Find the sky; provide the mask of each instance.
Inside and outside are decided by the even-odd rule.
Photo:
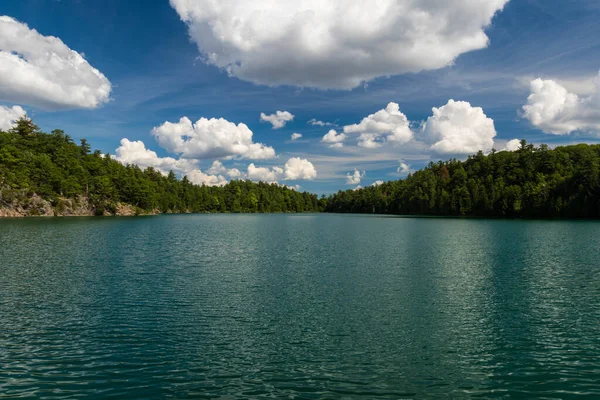
[[[0,129],[7,129],[25,114],[46,132],[61,128],[76,140],[86,137],[92,146],[122,162],[153,167],[165,173],[172,170],[198,184],[221,185],[232,179],[263,180],[322,194],[399,179],[433,161],[465,157],[478,151],[517,150],[519,140],[554,146],[584,142],[597,144],[600,132],[600,2],[594,0],[379,0],[371,2],[348,0],[278,2],[267,0],[128,0],[2,0],[0,10]]]

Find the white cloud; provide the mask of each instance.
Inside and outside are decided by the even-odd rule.
[[[230,178],[235,179],[242,177],[242,173],[236,168],[227,169],[219,160],[215,160],[207,171],[208,174],[215,175],[226,175]]]
[[[253,163],[248,166],[246,178],[255,181],[261,181],[269,183],[276,182],[282,178],[284,171],[282,168],[278,167],[269,168],[263,167],[256,167]]]
[[[198,185],[215,186],[224,186],[229,182],[222,176],[209,175],[204,173],[199,169],[195,169],[185,174],[191,182]]]
[[[360,134],[358,141],[358,146],[366,148],[375,148],[379,147],[385,142],[389,142],[393,144],[404,144],[410,141],[413,137],[413,133],[410,127],[410,123],[405,115],[400,111],[398,103],[390,102],[385,109],[380,110],[364,118],[359,124],[349,125],[344,127],[344,133],[349,134]]]
[[[281,180],[311,180],[317,177],[317,172],[313,164],[308,160],[295,157],[290,158],[283,167],[275,166],[270,168],[266,167],[258,167],[253,163],[249,164],[245,173],[236,168],[227,168],[219,160],[215,160],[205,174],[198,166],[198,160],[168,157],[159,157],[156,152],[148,149],[142,141],[131,141],[125,138],[121,142],[120,147],[116,149],[114,158],[125,165],[129,164],[136,165],[143,169],[152,167],[166,176],[171,170],[182,175],[186,175],[191,182],[199,185],[216,186],[221,186],[228,183],[227,177],[231,179],[247,179],[272,183]]]
[[[243,178],[243,174],[237,168],[227,169],[227,174],[230,178],[235,179],[239,179]]]
[[[5,131],[9,130],[14,127],[16,121],[22,117],[26,116],[26,112],[22,107],[18,106],[14,106],[11,108],[4,106],[0,106],[0,131]]]
[[[410,165],[402,161],[400,161],[397,170],[398,174],[402,176],[405,176],[413,172]]]
[[[311,180],[317,177],[317,170],[309,160],[292,157],[286,163],[283,167],[276,166],[270,167],[260,167],[252,163],[247,167],[247,171],[244,173],[235,168],[228,169],[222,165],[219,161],[215,161],[211,167],[207,172],[211,174],[217,174],[226,175],[233,179],[248,179],[254,181],[261,181],[269,183],[275,183],[281,180],[287,181],[292,180]]]
[[[290,185],[292,186],[284,184],[283,186],[295,191],[299,191],[301,190],[301,186],[299,185]]]
[[[343,133],[338,133],[332,129],[322,138],[321,142],[328,143],[330,147],[343,147],[343,143],[351,135],[358,134],[357,141],[357,148],[373,149],[401,144],[404,150],[426,151],[438,154],[464,155],[475,153],[480,150],[487,152],[493,148],[496,132],[493,120],[485,115],[482,108],[473,106],[469,103],[450,99],[447,104],[439,108],[432,108],[432,115],[425,122],[421,122],[421,128],[417,131],[410,127],[416,123],[411,121],[401,112],[397,103],[391,102],[385,108],[363,118],[360,123],[344,126]],[[355,147],[354,152],[359,151]]]
[[[190,36],[204,56],[204,62],[226,69],[230,75],[259,84],[276,85],[290,85],[321,88],[350,89],[377,77],[436,69],[449,65],[461,54],[486,47],[489,41],[484,31],[493,17],[509,0],[472,0],[450,1],[428,0],[414,1],[380,0],[375,6],[369,1],[321,0],[274,1],[270,0],[231,0],[224,2],[209,0],[170,0],[172,6],[188,26]]]
[[[517,139],[512,139],[506,143],[505,148],[506,151],[515,151],[520,149],[521,145],[521,140]]]
[[[121,146],[115,150],[115,159],[125,165],[129,164],[136,165],[143,169],[152,167],[165,175],[171,170],[180,174],[186,175],[191,182],[199,185],[216,186],[226,185],[227,181],[219,172],[206,174],[199,169],[197,165],[197,160],[177,159],[170,157],[158,157],[157,153],[151,150],[147,149],[142,141],[131,141],[125,138],[121,140]],[[214,164],[211,169],[220,167]]]
[[[581,96],[568,91],[564,86],[553,80],[534,79],[530,84],[531,93],[526,104],[523,108],[523,115],[533,125],[546,133],[558,135],[569,134],[576,131],[582,131],[600,134],[600,76],[598,76],[590,90],[590,94]]]
[[[294,141],[299,139],[303,137],[303,135],[299,133],[293,133],[291,136],[291,140]]]
[[[215,160],[207,171],[210,174],[222,174],[227,172],[227,168],[218,160]]]
[[[379,180],[376,181],[372,184],[369,186],[376,187],[377,187],[385,183],[383,182],[385,181]]]
[[[576,94],[582,96],[594,94],[596,91],[598,75],[597,76],[572,79],[564,79],[556,80],[559,84],[566,88],[568,91]],[[531,81],[527,81],[528,85]]]
[[[294,115],[287,111],[276,111],[275,114],[266,115],[265,113],[261,113],[261,121],[265,121],[271,123],[274,129],[278,129],[283,128],[286,124],[294,119]]]
[[[356,186],[353,190],[353,191],[357,191],[362,189],[364,188],[360,185]]]
[[[166,122],[160,126],[153,129],[152,133],[161,146],[171,153],[180,154],[182,158],[198,159],[203,157],[210,158],[220,158],[236,156],[248,159],[267,159],[275,157],[275,152],[273,148],[260,143],[253,143],[253,132],[243,122],[237,125],[222,118],[216,119],[210,119],[202,118],[194,124],[186,117],[182,117],[178,123]]]
[[[362,172],[356,169],[355,169],[353,173],[352,174],[348,173],[346,176],[346,184],[351,185],[353,185],[360,184],[361,180],[365,175],[365,173],[363,170]]]
[[[434,142],[430,149],[439,154],[453,154],[460,155],[475,153],[480,150],[487,152],[493,148],[496,132],[493,119],[487,117],[481,107],[472,107],[470,103],[461,101],[455,101],[451,99],[447,104],[439,108],[433,108],[433,114],[424,124],[422,130],[425,139]]]
[[[284,180],[311,180],[317,177],[317,173],[316,169],[313,164],[309,161],[305,159],[301,159],[297,157],[293,157],[288,160],[285,165],[285,169]]]
[[[310,120],[309,119],[308,124],[315,126],[326,127],[334,126],[338,126],[334,123],[326,122],[318,120],[317,120],[314,118]]]
[[[325,134],[321,140],[321,142],[329,144],[329,147],[334,148],[338,148],[343,147],[343,142],[347,139],[347,135],[343,133],[339,133],[332,129],[326,134]]]
[[[140,168],[144,169],[148,167],[152,167],[158,170],[165,175],[171,170],[181,173],[185,173],[196,168],[197,160],[176,159],[171,157],[158,157],[157,153],[151,150],[147,149],[142,141],[131,141],[124,137],[120,142],[120,147],[115,150],[116,155],[115,159],[124,164],[138,165]]]
[[[82,108],[95,108],[108,101],[111,90],[111,83],[101,72],[91,66],[82,55],[72,50],[57,37],[43,35],[12,18],[7,16],[0,16],[0,99],[22,103],[49,109]]]

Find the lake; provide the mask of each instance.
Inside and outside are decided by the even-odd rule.
[[[378,398],[534,398],[600,398],[600,222],[570,221],[520,221],[386,217],[355,215],[175,215],[131,218],[87,218],[0,220],[0,397],[33,396],[47,398],[244,398],[337,399]]]

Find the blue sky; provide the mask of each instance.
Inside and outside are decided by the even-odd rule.
[[[279,71],[289,81],[297,78],[288,76],[293,59],[274,71],[234,72],[232,77],[221,67],[205,63],[198,49],[208,46],[202,39],[190,39],[188,27],[205,26],[196,20],[186,26],[177,10],[166,0],[4,0],[0,6],[0,15],[9,16],[46,36],[55,36],[71,49],[83,54],[87,62],[102,73],[111,84],[110,100],[92,108],[65,106],[49,107],[4,93],[0,84],[0,104],[9,107],[20,105],[44,131],[61,128],[76,139],[86,137],[95,148],[114,154],[122,138],[142,142],[160,157],[178,158],[180,151],[160,145],[150,131],[167,121],[176,122],[186,115],[193,123],[201,118],[222,118],[236,124],[244,122],[253,133],[252,140],[273,148],[278,157],[252,159],[239,154],[219,159],[225,169],[236,168],[244,172],[250,163],[267,168],[282,167],[291,156],[308,160],[314,165],[318,176],[306,175],[306,179],[289,179],[295,176],[280,174],[279,181],[321,194],[354,187],[360,183],[346,178],[356,169],[361,173],[360,185],[365,186],[379,180],[396,179],[407,171],[397,171],[401,161],[413,169],[421,168],[431,160],[464,157],[448,136],[446,151],[432,151],[435,142],[393,144],[392,139],[379,131],[376,148],[357,147],[356,134],[371,132],[359,127],[354,135],[349,133],[343,148],[331,148],[321,140],[332,127],[339,132],[394,102],[410,122],[410,128],[418,139],[421,129],[444,139],[445,131],[431,121],[425,129],[420,124],[432,115],[432,107],[443,107],[451,99],[467,102],[473,107],[480,107],[495,128],[494,147],[501,148],[511,139],[524,138],[531,142],[555,145],[582,142],[596,142],[600,131],[600,114],[594,84],[600,65],[600,3],[596,0],[509,0],[484,29],[490,43],[483,49],[462,52],[448,65],[415,73],[385,74],[350,89],[301,87],[293,84],[279,84]],[[541,113],[541,119],[522,114],[531,92],[530,81],[543,78],[543,88],[567,91],[589,102],[565,110],[558,116]],[[295,118],[278,130],[260,119],[260,113],[271,114],[278,110],[291,112]],[[484,125],[453,121],[456,134],[486,135]],[[208,151],[201,157],[193,157],[204,172],[215,160]],[[300,58],[299,74],[319,74],[318,64],[303,66]],[[547,110],[554,99],[546,92],[535,105]],[[333,126],[314,126],[307,123],[311,118],[337,124]],[[279,54],[267,54],[268,48],[247,56],[276,58]],[[335,63],[335,53],[330,68],[345,71],[344,62]],[[291,133],[300,133],[304,136],[295,142],[290,140]],[[274,86],[256,83],[273,77]],[[320,85],[327,86],[329,78],[316,77]],[[482,150],[488,150],[489,142],[482,139]],[[291,56],[284,51],[280,58]]]

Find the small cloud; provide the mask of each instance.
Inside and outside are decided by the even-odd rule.
[[[504,150],[509,151],[515,151],[520,149],[521,145],[521,140],[517,139],[512,139],[506,143]]]
[[[297,157],[293,157],[288,160],[285,165],[285,169],[284,180],[311,180],[317,177],[317,172],[313,164],[309,161],[305,159],[301,159]]]
[[[433,115],[429,117],[422,127],[422,132],[427,140],[434,142],[430,149],[439,154],[460,154],[464,155],[471,154],[481,151],[488,152],[493,148],[496,132],[493,119],[487,117],[482,108],[471,106],[470,102],[456,101],[450,99],[447,104],[439,108],[433,107]]]
[[[343,147],[343,142],[347,139],[347,135],[343,133],[339,133],[332,129],[326,134],[325,134],[321,140],[322,143],[328,143],[330,148],[331,147],[336,148]]]
[[[314,119],[309,120],[308,123],[309,124],[315,126],[326,127],[330,127],[337,126],[337,124],[333,123],[320,121],[313,118]]]
[[[356,168],[352,174],[348,173],[346,176],[346,184],[351,185],[360,184],[361,180],[365,175],[365,171],[359,171]]]
[[[410,122],[405,115],[400,111],[398,103],[390,102],[385,109],[380,110],[366,117],[358,124],[349,125],[344,127],[344,134],[360,134],[357,141],[358,147],[369,148],[377,148],[381,146],[386,142],[394,144],[405,144],[413,139],[413,132],[410,127]]]
[[[280,180],[311,180],[317,177],[317,171],[313,164],[310,161],[296,157],[291,157],[286,163],[283,168],[279,167],[265,168],[267,167],[258,167],[253,164],[248,165],[248,172],[246,176],[248,179],[269,182],[276,182]]]
[[[295,141],[303,137],[303,135],[299,133],[293,133],[291,136],[291,140],[294,141]]]
[[[406,176],[414,172],[410,165],[402,161],[400,161],[397,169],[397,173],[401,176]]]
[[[274,129],[278,129],[283,128],[286,124],[294,119],[294,115],[287,111],[276,111],[275,114],[266,115],[265,113],[261,113],[260,117],[262,122],[263,121],[271,123]]]

